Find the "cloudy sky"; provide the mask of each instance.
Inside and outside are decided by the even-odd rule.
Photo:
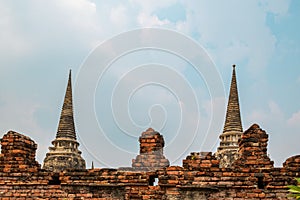
[[[92,161],[99,167],[129,166],[139,150],[138,136],[150,126],[161,132],[166,140],[165,154],[174,165],[181,165],[181,160],[194,151],[215,151],[218,145],[218,136],[222,131],[233,63],[237,65],[237,74],[242,118],[244,131],[253,123],[258,123],[269,135],[269,155],[278,167],[289,157],[299,153],[300,129],[300,2],[296,0],[240,1],[236,0],[224,1],[168,0],[159,1],[139,0],[122,1],[62,0],[45,1],[29,0],[16,3],[8,0],[0,0],[0,129],[1,135],[12,129],[29,136],[38,143],[37,159],[41,164],[49,147],[55,136],[67,81],[68,71],[72,70],[77,132],[80,148],[89,168]],[[153,49],[144,48],[119,56],[116,52],[129,50],[136,41],[151,42],[157,46]],[[156,28],[158,35],[151,35],[146,31],[142,38],[128,37],[127,32],[144,28]],[[196,56],[198,60],[210,63],[197,70],[184,58]],[[85,75],[85,69],[94,54],[99,66]],[[101,63],[108,55],[115,55],[113,63],[106,63],[103,73]],[[169,51],[161,51],[161,45],[166,41],[171,41]],[[180,54],[171,53],[177,45],[183,48]],[[200,49],[198,54],[197,48],[191,48],[196,43]],[[169,32],[165,38],[165,31]]]

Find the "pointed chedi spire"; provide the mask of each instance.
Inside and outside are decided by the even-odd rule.
[[[220,144],[216,153],[216,157],[220,160],[220,167],[230,167],[233,162],[237,159],[237,154],[239,146],[238,147],[238,142],[243,132],[240,112],[239,99],[237,85],[236,76],[235,65],[233,65],[232,77],[229,96],[226,115],[224,127],[223,132],[220,136]]]
[[[230,91],[229,97],[225,122],[223,133],[230,132],[234,131],[241,132],[243,131],[242,126],[240,114],[239,100],[238,93],[236,78],[235,65],[233,65],[233,69],[232,76]]]
[[[74,120],[73,112],[72,93],[71,71],[70,69],[68,82],[65,96],[60,118],[57,132],[56,137],[54,141],[52,141],[53,146],[49,147],[49,151],[46,155],[44,162],[43,169],[50,171],[58,172],[62,171],[66,169],[85,169],[85,160],[81,156],[81,152],[78,148],[79,144],[76,139],[75,125]]]
[[[71,75],[71,71],[70,69],[69,76],[66,92],[62,109],[59,123],[57,133],[56,138],[70,138],[76,140],[76,136],[75,129],[73,113],[72,91]]]

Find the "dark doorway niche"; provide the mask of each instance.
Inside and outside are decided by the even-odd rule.
[[[157,186],[159,181],[158,176],[156,175],[150,175],[149,178],[149,185],[152,186]]]
[[[53,179],[49,180],[48,185],[60,185],[61,183],[61,181],[59,179],[59,175],[60,174],[56,173],[51,177]]]
[[[265,177],[260,177],[262,176],[256,178],[258,179],[257,182],[257,187],[260,189],[264,189],[265,187],[265,183],[264,185],[263,178]]]

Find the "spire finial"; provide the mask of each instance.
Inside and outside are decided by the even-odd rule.
[[[236,66],[236,65],[234,63],[232,66],[234,70]]]

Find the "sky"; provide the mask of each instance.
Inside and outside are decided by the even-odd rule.
[[[139,152],[138,136],[150,126],[164,135],[165,142],[164,154],[173,165],[181,165],[183,160],[190,152],[209,151],[215,152],[219,142],[218,136],[222,133],[233,64],[236,64],[237,77],[243,129],[247,130],[252,124],[256,123],[269,134],[268,154],[278,167],[289,157],[299,153],[300,124],[300,0],[253,0],[240,1],[236,0],[222,1],[170,0],[155,1],[145,0],[141,1],[135,0],[122,1],[62,0],[45,1],[29,0],[16,3],[8,0],[0,0],[0,128],[1,136],[11,129],[31,137],[38,144],[37,159],[41,164],[52,141],[55,137],[67,82],[68,72],[72,69],[75,120],[80,148],[89,168],[93,160],[96,167],[112,167],[131,166],[131,161]]]

